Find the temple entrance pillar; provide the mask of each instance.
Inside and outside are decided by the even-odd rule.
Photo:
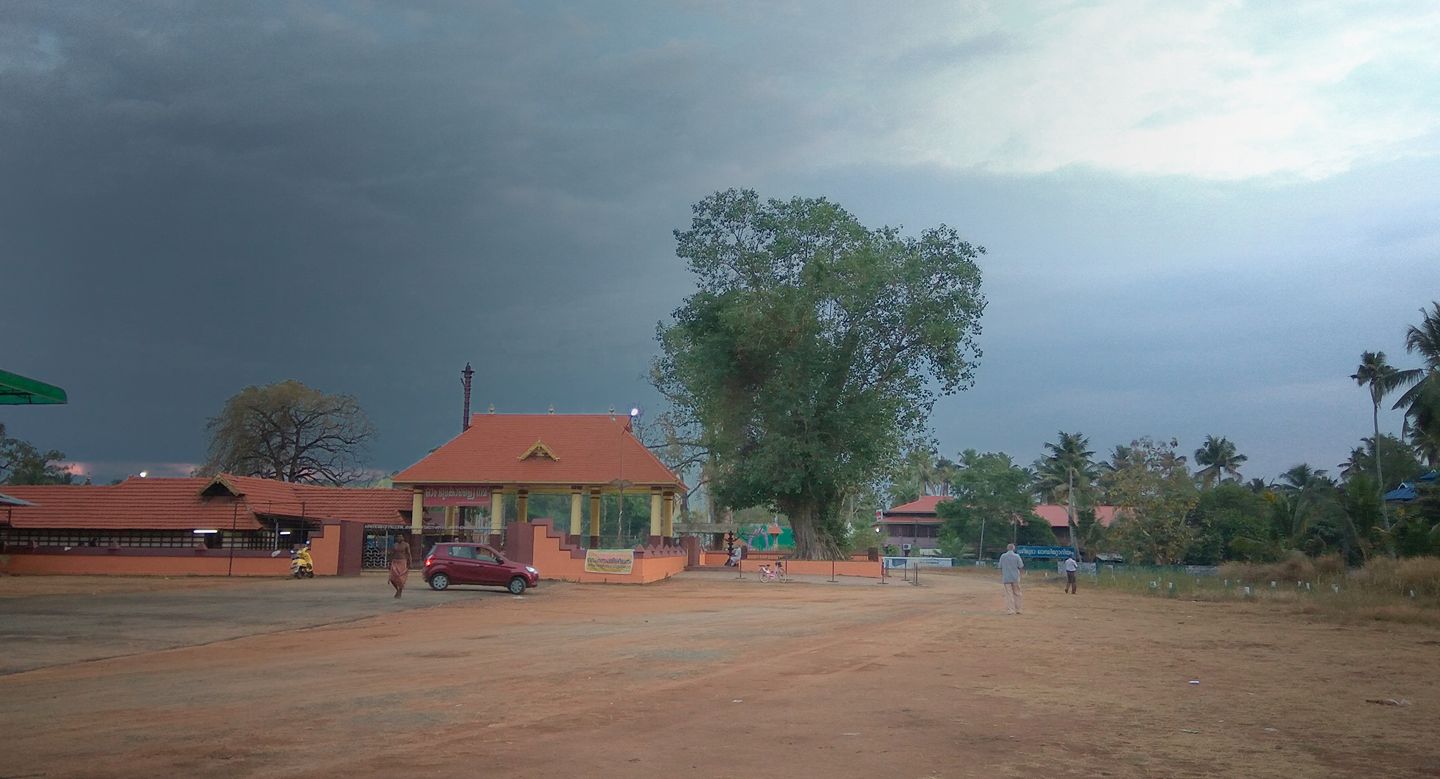
[[[570,517],[569,532],[567,536],[567,542],[578,546],[580,542],[580,535],[582,531],[582,494],[581,487],[571,487],[570,500]]]
[[[667,544],[673,544],[673,540],[675,536],[674,527],[675,497],[674,492],[665,492],[663,495],[662,518],[662,534],[665,539]]]
[[[412,545],[418,545],[423,531],[423,517],[424,511],[423,490],[417,487],[412,490],[412,510],[411,533],[413,537]]]
[[[649,537],[646,542],[651,545],[660,545],[662,541],[662,496],[661,491],[657,488],[651,490],[650,522]]]
[[[504,529],[505,513],[504,490],[497,487],[492,493],[491,502],[491,521],[487,543],[493,546],[498,546]]]
[[[598,548],[600,543],[602,502],[601,501],[601,490],[593,487],[590,492],[589,521],[589,548]]]

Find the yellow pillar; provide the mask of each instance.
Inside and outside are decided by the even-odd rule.
[[[656,489],[651,491],[650,524],[650,536],[660,536],[662,533],[662,496],[660,490]]]
[[[662,523],[662,534],[669,539],[675,537],[674,526],[675,494],[667,491],[663,496]]]
[[[457,523],[456,519],[458,512],[458,508],[453,506],[448,506],[444,508],[444,529],[447,534],[454,534]]]
[[[497,488],[492,491],[491,502],[491,530],[492,534],[498,534],[504,531],[504,493],[502,489]]]
[[[528,490],[520,489],[517,492],[517,502],[516,521],[522,523],[528,522]]]
[[[412,491],[412,513],[411,532],[416,538],[415,543],[419,544],[419,538],[423,531],[423,514],[424,510],[423,501],[423,490],[415,487]]]
[[[580,488],[576,487],[571,489],[570,524],[569,534],[573,536],[580,535],[582,527],[582,497]]]
[[[598,488],[592,488],[590,493],[589,522],[589,535],[594,539],[598,539],[600,532],[600,525],[602,509],[601,492]]]

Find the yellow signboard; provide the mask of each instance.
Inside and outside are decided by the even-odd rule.
[[[608,574],[628,574],[632,573],[634,562],[634,550],[619,550],[589,549],[586,553],[584,568],[585,572]]]

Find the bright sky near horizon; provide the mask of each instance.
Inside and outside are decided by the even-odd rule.
[[[476,409],[595,411],[657,402],[645,379],[656,327],[692,288],[669,231],[688,225],[689,206],[717,188],[750,187],[769,197],[826,195],[872,226],[950,224],[986,249],[983,354],[974,389],[941,400],[931,421],[942,451],[1001,450],[1028,464],[1060,430],[1085,432],[1098,455],[1141,435],[1178,439],[1188,453],[1208,434],[1229,436],[1250,459],[1244,474],[1269,478],[1300,461],[1333,471],[1370,428],[1369,396],[1349,379],[1363,350],[1381,349],[1404,368],[1403,332],[1440,293],[1440,4],[1429,2],[772,2],[488,3],[268,2],[222,4],[9,2],[0,19],[0,324],[9,338],[0,367],[66,387],[71,404],[0,412],[9,433],[67,453],[100,481],[140,471],[179,472],[204,456],[204,422],[240,387],[290,378],[358,397],[380,430],[371,459],[383,471],[405,467],[458,431],[460,367],[476,364]],[[1399,414],[1386,412],[1381,424],[1398,433]]]

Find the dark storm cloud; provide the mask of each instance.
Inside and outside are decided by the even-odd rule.
[[[1082,84],[1148,72],[1065,21],[1108,10],[1090,3],[1033,24],[1034,7],[907,3],[905,14],[877,3],[572,4],[35,2],[7,4],[0,18],[0,323],[8,339],[1,366],[66,386],[72,405],[5,413],[10,431],[119,472],[202,457],[204,420],[241,386],[290,378],[358,396],[382,433],[372,460],[381,468],[404,467],[457,429],[459,367],[476,363],[476,409],[590,411],[644,401],[654,325],[692,288],[669,234],[689,221],[689,205],[715,189],[751,185],[767,196],[830,195],[869,224],[952,225],[987,247],[985,359],[974,391],[941,402],[933,423],[945,449],[1003,449],[1028,462],[1057,429],[1085,431],[1099,450],[1141,434],[1178,435],[1192,449],[1206,433],[1231,435],[1263,473],[1306,459],[1332,466],[1369,427],[1363,393],[1344,385],[1362,348],[1398,352],[1403,327],[1434,294],[1436,164],[1404,158],[1322,181],[1200,182],[1188,150],[1157,143],[1113,164],[1108,131],[1133,113],[1142,88],[1084,103],[1081,117],[1063,115],[1072,64]],[[1343,132],[1336,152],[1308,135],[1286,170],[1332,169],[1384,132]],[[1165,106],[1194,106],[1183,124],[1228,90],[1221,77],[1199,71],[1200,88],[1167,82]],[[1405,140],[1411,117],[1383,100],[1386,70],[1371,67],[1364,84]],[[1203,34],[1180,62],[1212,62]]]
[[[5,40],[25,42],[0,79],[7,283],[18,294],[6,318],[51,324],[31,331],[24,364],[72,388],[71,424],[55,419],[55,437],[94,460],[123,456],[143,437],[159,458],[193,457],[204,417],[239,385],[295,376],[327,389],[358,392],[386,434],[378,460],[402,465],[453,424],[454,373],[467,358],[481,363],[479,396],[512,410],[552,401],[573,411],[628,401],[646,364],[653,325],[685,292],[685,275],[669,254],[669,229],[681,222],[705,172],[706,157],[742,156],[740,115],[776,115],[725,82],[723,57],[675,42],[613,47],[616,28],[551,12],[496,5],[442,15],[389,12],[383,3],[356,15],[294,5],[38,4],[17,8],[6,20]],[[673,208],[634,208],[658,189],[673,190]]]

